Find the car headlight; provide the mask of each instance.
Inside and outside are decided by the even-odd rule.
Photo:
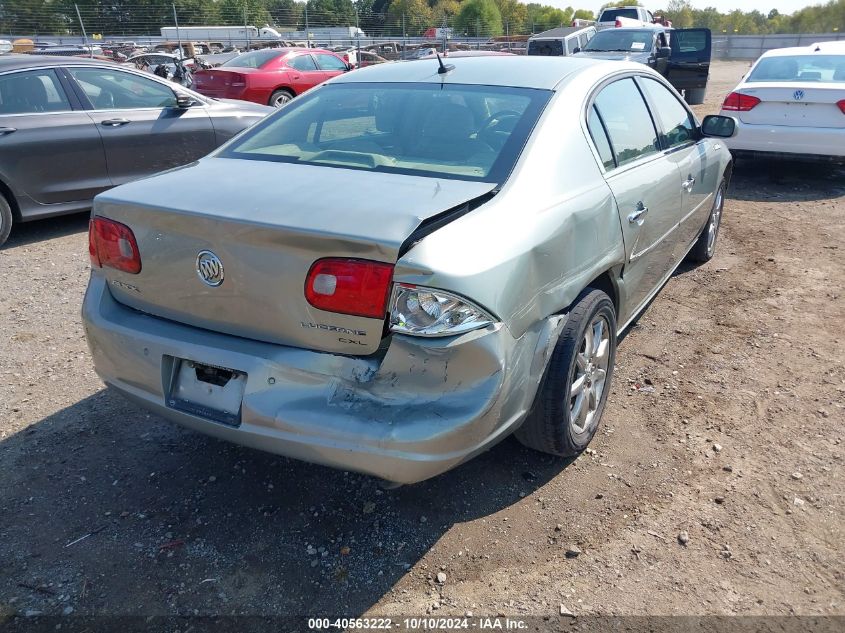
[[[482,309],[463,298],[441,290],[402,284],[395,284],[390,305],[390,329],[397,333],[421,336],[449,336],[484,327],[493,323],[495,319]]]

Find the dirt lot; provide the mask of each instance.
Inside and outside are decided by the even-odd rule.
[[[843,467],[845,424],[845,172],[825,167],[741,162],[734,175],[716,259],[703,267],[681,269],[620,345],[614,386],[602,427],[589,453],[568,465],[522,448],[512,439],[453,472],[415,486],[382,492],[373,480],[236,447],[182,430],[105,391],[91,365],[78,314],[89,271],[84,216],[17,226],[0,257],[0,622],[12,614],[270,614],[355,615],[488,614],[560,616],[560,605],[577,614],[845,614],[845,509]],[[722,63],[714,67],[708,101],[698,113],[714,112],[747,65]]]

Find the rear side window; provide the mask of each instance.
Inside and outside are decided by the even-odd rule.
[[[40,70],[18,73],[13,73],[0,77],[0,114],[24,114],[46,112],[69,111],[71,106],[59,81],[53,70]]]
[[[588,128],[592,139],[598,151],[605,169],[609,170],[615,168],[615,163],[612,149],[610,145],[604,125],[599,116],[595,106],[590,109],[588,120]]]
[[[650,115],[642,96],[632,78],[626,78],[612,83],[601,90],[595,100],[594,105],[604,123],[613,149],[617,164],[621,166],[659,151],[659,146],[656,131]]]
[[[347,64],[336,56],[325,54],[315,54],[314,56],[319,68],[324,71],[343,71],[347,70]]]
[[[304,71],[316,71],[317,68],[311,56],[306,54],[307,55],[298,55],[287,60],[287,65],[295,70]]]
[[[653,105],[653,112],[662,129],[662,135],[664,142],[664,147],[669,148],[679,146],[696,140],[696,125],[692,116],[674,95],[664,86],[655,80],[646,78],[641,80],[641,84]]]

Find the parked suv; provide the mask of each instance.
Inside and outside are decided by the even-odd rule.
[[[618,21],[622,22],[622,26],[644,26],[654,22],[654,17],[652,12],[640,6],[623,6],[619,7],[608,7],[603,10],[599,16],[596,25],[599,30],[616,27]]]
[[[618,28],[600,31],[578,52],[578,56],[617,61],[632,61],[647,65],[663,75],[684,97],[688,104],[696,105],[704,102],[711,58],[712,38],[710,30],[705,28],[683,29],[669,29],[659,25],[640,28]]]

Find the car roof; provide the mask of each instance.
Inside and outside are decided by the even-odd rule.
[[[766,52],[760,57],[771,57],[801,55],[816,53],[823,54],[845,54],[845,41],[828,41],[826,42],[817,42],[807,46],[793,47],[774,49]]]
[[[84,57],[41,55],[36,56],[24,54],[12,54],[0,56],[0,72],[38,67],[59,66],[71,64],[78,65],[81,63],[112,68],[116,65],[111,62],[104,62]]]
[[[519,87],[552,90],[566,77],[584,71],[600,64],[609,71],[619,69],[620,65],[604,60],[588,58],[504,55],[506,56],[446,57],[443,62],[455,67],[445,75],[438,74],[439,65],[436,58],[425,59],[367,67],[335,78],[332,83],[399,83],[403,82],[424,83],[445,83]],[[624,64],[632,68],[641,67],[641,64]]]

